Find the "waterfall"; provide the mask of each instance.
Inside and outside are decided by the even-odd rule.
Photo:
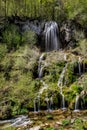
[[[43,72],[43,68],[44,68],[41,64],[44,57],[44,54],[41,54],[41,55],[38,62],[38,77],[40,80],[43,86],[38,92],[38,96],[34,99],[34,112],[39,112],[40,110],[40,96],[43,92],[44,90],[48,88],[48,85],[44,82],[42,78]],[[47,107],[49,107],[48,103],[50,102],[46,101],[47,103]]]
[[[40,95],[38,93],[38,95],[34,100],[34,112],[38,112],[37,111],[39,112],[40,110]]]
[[[43,75],[43,67],[41,65],[42,59],[43,61],[44,54],[42,54],[39,59],[38,68],[38,78],[41,79]]]
[[[66,109],[65,104],[65,100],[63,92],[62,93],[63,80],[65,74],[68,64],[66,64],[62,71],[62,73],[61,73],[59,78],[58,81],[58,87],[60,87],[60,93],[62,96],[62,108],[63,110]]]
[[[45,48],[46,52],[52,51],[53,50],[57,50],[61,48],[61,45],[59,39],[59,31],[57,23],[55,22],[50,21],[51,22],[47,22],[45,25],[45,31],[44,29],[45,35]]]
[[[63,93],[62,96],[62,108],[63,110],[66,109],[65,104],[65,98]]]
[[[62,109],[65,110],[66,109],[65,104],[65,99],[64,95],[62,91],[62,85],[60,88],[60,93],[62,97]]]
[[[53,97],[51,95],[50,100],[50,110],[54,109],[53,108]]]
[[[58,86],[63,86],[63,79],[68,65],[67,63],[63,69],[62,73],[61,73],[59,78],[58,81]]]
[[[38,75],[39,79],[41,79],[43,75],[43,68],[45,68],[41,66],[39,73],[39,77]]]
[[[50,110],[49,99],[47,94],[45,100],[47,104],[47,111],[49,111]]]
[[[79,111],[79,95],[76,96],[75,107],[75,111],[74,109],[75,112]]]
[[[38,95],[37,99],[38,97],[38,113],[40,110],[40,95]]]
[[[39,94],[42,94],[44,90],[48,88],[48,86],[42,79],[41,81],[43,85],[43,87],[39,90]]]
[[[34,112],[36,112],[36,97],[34,100]]]
[[[81,57],[79,57],[78,64],[79,75],[81,75]]]

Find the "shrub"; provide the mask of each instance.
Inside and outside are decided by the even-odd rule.
[[[25,31],[22,36],[22,42],[25,43],[29,44],[31,48],[37,43],[37,34],[36,36],[35,32],[31,31]]]
[[[0,45],[0,60],[6,55],[7,51],[7,47],[5,45],[1,44]]]
[[[15,25],[9,25],[5,30],[3,33],[3,42],[6,44],[9,51],[12,49],[17,49],[19,46],[21,41],[21,37],[19,32],[19,28]]]
[[[22,108],[20,113],[23,114],[29,113],[28,112],[28,110],[26,108]]]
[[[73,84],[71,87],[74,92],[75,93],[81,94],[79,93],[82,91],[82,87],[78,86]]]
[[[63,120],[62,123],[63,126],[69,125],[70,121],[71,120]]]
[[[74,123],[73,126],[74,130],[85,130],[85,127],[83,121],[81,119],[77,118]]]
[[[79,42],[79,43],[81,51],[81,53],[87,57],[87,40],[85,39],[84,39]]]

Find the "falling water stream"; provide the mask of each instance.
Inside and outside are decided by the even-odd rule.
[[[43,87],[39,90],[38,95],[34,100],[34,112],[39,112],[40,110],[40,96],[43,92],[44,90],[48,88],[48,85],[44,82],[42,78],[43,74],[43,70],[44,66],[42,66],[42,62],[44,57],[44,54],[42,53],[39,59],[38,66],[38,79],[39,77],[41,84],[42,82]],[[47,105],[48,105],[48,104],[47,103]]]
[[[67,63],[63,69],[58,80],[58,87],[60,87],[60,93],[62,96],[62,108],[63,110],[66,109],[65,104],[65,99],[64,95],[62,91],[63,81],[63,79],[65,75],[66,69],[67,69],[68,63]]]
[[[45,48],[46,52],[52,51],[53,50],[57,50],[61,48],[61,46],[59,38],[59,31],[58,26],[56,22],[50,21],[51,22],[47,22],[45,25],[45,31],[44,29],[45,36]]]
[[[75,104],[75,108],[74,112],[80,111],[79,110],[79,95],[77,95],[76,98]]]
[[[38,78],[41,79],[43,75],[43,68],[44,68],[41,64],[42,61],[44,57],[44,53],[42,53],[39,59],[38,64]]]
[[[53,108],[53,97],[51,95],[50,100],[50,110],[54,109]]]

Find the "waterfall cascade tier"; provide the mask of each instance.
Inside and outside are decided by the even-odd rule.
[[[52,95],[49,99],[47,94],[45,100],[47,104],[47,111],[52,111],[53,107],[53,99]]]
[[[58,87],[60,87],[60,93],[62,97],[62,108],[63,110],[66,109],[65,104],[65,99],[64,95],[62,91],[63,81],[63,77],[64,79],[65,74],[68,64],[66,64],[62,71],[58,80]]]
[[[42,62],[44,57],[44,54],[41,54],[41,55],[38,62],[38,77],[40,80],[43,86],[38,92],[38,96],[34,99],[34,112],[39,112],[40,110],[40,96],[43,92],[44,90],[48,88],[48,85],[44,82],[42,78],[43,74],[43,70],[44,66],[42,66]],[[47,108],[49,105],[48,104],[50,103],[47,103]]]
[[[45,24],[45,31],[44,29],[45,35],[45,48],[46,52],[52,51],[53,50],[57,50],[61,48],[61,44],[59,38],[59,31],[58,26],[56,22],[50,22],[52,21],[48,22]]]
[[[38,78],[41,79],[43,75],[43,68],[45,67],[42,67],[41,63],[43,59],[44,55],[45,54],[42,54],[39,59],[38,66]]]
[[[74,109],[75,112],[79,111],[79,95],[76,96],[75,107],[75,111]]]
[[[67,63],[63,69],[62,73],[61,73],[59,78],[58,81],[58,86],[63,86],[63,79],[68,65]]]

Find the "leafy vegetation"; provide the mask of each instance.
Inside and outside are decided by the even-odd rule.
[[[63,126],[69,125],[70,121],[71,120],[63,120],[62,123]]]
[[[30,30],[23,32],[21,30],[22,22],[25,22],[27,19],[31,21],[34,19],[37,19],[42,22],[47,21],[55,21],[59,23],[60,27],[60,33],[61,37],[63,23],[65,27],[65,23],[71,22],[74,25],[70,27],[72,31],[73,35],[72,41],[76,42],[75,50],[69,50],[70,54],[67,50],[67,57],[64,61],[64,55],[62,51],[57,52],[53,52],[46,54],[42,63],[43,69],[43,80],[48,84],[48,89],[43,92],[41,98],[41,105],[42,109],[46,109],[46,103],[44,99],[47,92],[49,97],[53,96],[54,105],[54,109],[61,108],[61,100],[62,98],[60,92],[60,86],[57,85],[58,81],[63,69],[68,61],[69,63],[66,72],[63,78],[63,92],[65,96],[68,105],[71,105],[69,109],[73,109],[75,102],[76,94],[81,94],[84,90],[84,97],[82,94],[82,99],[85,103],[86,106],[87,102],[86,92],[87,86],[87,80],[84,78],[84,84],[80,77],[83,75],[78,75],[78,70],[74,70],[74,68],[78,69],[78,60],[79,54],[82,58],[81,69],[83,71],[83,66],[85,63],[85,71],[86,72],[82,72],[84,77],[87,77],[87,60],[84,58],[87,58],[87,32],[86,34],[87,28],[86,26],[87,22],[87,14],[86,16],[87,8],[87,0],[72,0],[57,0],[4,0],[0,0],[0,57],[0,101],[2,105],[2,108],[6,107],[3,110],[3,118],[8,118],[8,116],[14,116],[18,114],[22,114],[26,113],[30,110],[34,109],[33,99],[38,95],[38,91],[44,86],[38,78],[38,60],[41,52],[38,46],[38,41],[39,39],[37,35],[34,31]],[[69,123],[66,119],[63,123],[63,126],[65,126]],[[52,119],[52,117],[48,115],[47,119]],[[75,57],[73,59],[72,52]],[[70,62],[74,60],[76,62]],[[51,130],[52,128],[48,128]],[[6,113],[4,113],[7,112],[7,116]],[[65,40],[64,43],[65,45]]]

